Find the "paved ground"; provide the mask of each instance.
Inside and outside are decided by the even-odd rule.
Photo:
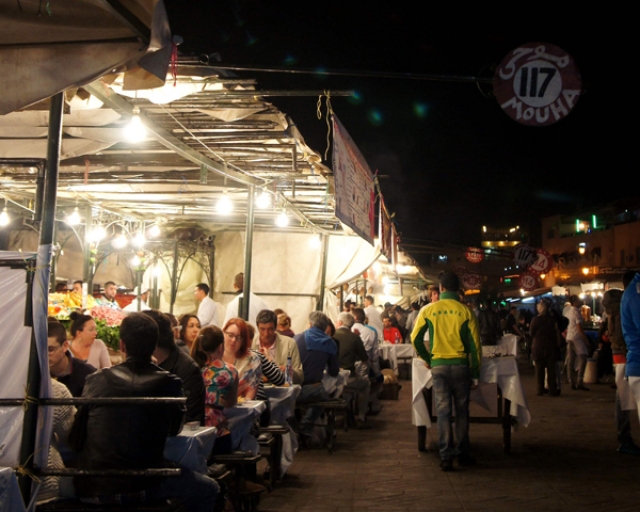
[[[640,457],[618,454],[613,417],[614,391],[608,384],[590,385],[591,392],[573,391],[564,386],[562,397],[536,397],[532,370],[525,366],[521,371],[532,419],[529,428],[521,428],[513,434],[511,455],[503,454],[500,426],[472,424],[470,430],[472,452],[478,460],[478,466],[445,473],[440,470],[437,450],[422,454],[418,451],[416,429],[411,424],[411,385],[409,381],[401,381],[400,401],[384,401],[384,410],[373,421],[375,428],[370,431],[339,431],[336,452],[332,455],[321,449],[299,451],[288,474],[272,493],[263,496],[260,506],[261,511],[363,512],[435,510],[576,511],[640,511]],[[637,415],[633,414],[632,430],[636,441],[640,442]],[[438,434],[430,430],[433,448]]]

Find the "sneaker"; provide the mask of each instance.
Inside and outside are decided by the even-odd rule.
[[[617,449],[618,453],[622,453],[634,455],[640,455],[640,447],[639,447],[632,443],[623,443],[622,445],[621,443]]]
[[[476,459],[472,456],[468,454],[462,454],[458,456],[458,464],[461,466],[472,466],[476,465]]]
[[[453,471],[453,464],[452,460],[448,459],[450,460],[442,460],[440,466],[441,470],[444,471]]]

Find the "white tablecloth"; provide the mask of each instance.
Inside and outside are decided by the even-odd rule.
[[[337,398],[341,396],[344,388],[348,381],[350,374],[350,370],[340,369],[338,375],[335,377],[328,375],[325,370],[322,380],[322,384],[326,391],[330,394],[332,398]]]
[[[265,387],[265,393],[269,401],[271,413],[271,424],[278,425],[287,425],[286,420],[294,415],[296,399],[301,392],[301,386],[297,385],[293,385],[289,387]],[[282,436],[282,456],[280,462],[280,477],[284,476],[291,465],[294,457],[298,449],[297,437],[291,431]]]
[[[199,427],[195,430],[191,430],[184,428],[177,436],[167,438],[165,445],[164,456],[166,459],[175,462],[181,466],[203,474],[207,474],[207,460],[210,454],[217,436],[217,429],[214,427]]]
[[[224,409],[224,414],[227,419],[228,424],[228,428],[231,432],[234,450],[241,450],[250,451],[255,454],[259,454],[259,447],[255,438],[250,433],[254,420],[266,409],[266,405],[264,401],[251,400],[253,401],[246,401],[231,408]]]
[[[389,360],[391,368],[397,375],[398,371],[398,359],[418,357],[412,344],[399,344],[395,345],[386,342],[379,345],[379,354],[384,359]]]
[[[271,424],[286,424],[286,420],[294,415],[296,400],[301,390],[301,385],[293,385],[288,387],[265,386],[264,390],[269,402],[271,414]]]
[[[494,387],[486,384],[497,384],[500,388],[504,398],[511,401],[511,407],[510,414],[518,419],[519,425],[528,426],[531,419],[526,399],[520,379],[515,357],[510,357],[483,358],[480,370],[480,384],[477,389],[471,391],[471,400],[489,411],[493,411],[493,404],[495,400]],[[415,358],[412,363],[412,382],[413,396],[412,423],[417,426],[431,427],[431,421],[424,396],[422,392],[424,388],[432,388],[432,373],[421,359]]]
[[[517,356],[518,336],[509,334],[511,335],[506,335],[499,339],[496,345],[487,345],[482,347],[483,351],[483,357],[494,357],[497,355],[510,355]]]
[[[19,489],[16,476],[13,468],[0,468],[0,512],[24,512],[25,509]]]

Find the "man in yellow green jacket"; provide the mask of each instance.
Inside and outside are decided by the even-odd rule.
[[[469,392],[478,385],[481,357],[481,346],[477,319],[471,310],[459,300],[458,291],[460,287],[459,277],[452,272],[445,272],[440,278],[441,293],[439,301],[430,304],[422,309],[417,317],[411,337],[414,346],[419,356],[432,371],[434,395],[438,424],[441,465],[443,471],[453,470],[453,459],[457,457],[459,465],[474,465],[476,460],[468,454],[469,446],[468,425],[469,411]],[[455,407],[455,446],[451,428],[452,416],[452,406]]]

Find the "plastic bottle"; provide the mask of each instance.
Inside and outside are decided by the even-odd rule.
[[[292,358],[288,356],[285,371],[285,383],[289,385],[293,385],[293,377]]]
[[[398,332],[396,330],[395,337],[395,344],[400,344],[400,336]]]

